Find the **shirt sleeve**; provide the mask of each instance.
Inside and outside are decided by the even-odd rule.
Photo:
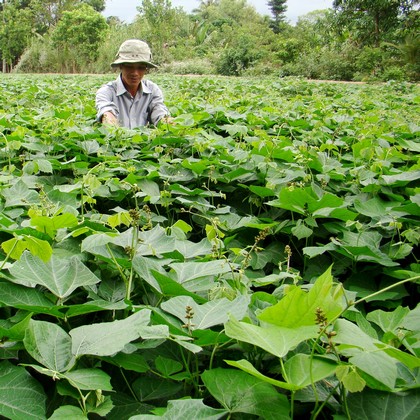
[[[160,88],[156,85],[154,85],[152,91],[152,97],[149,106],[149,112],[150,122],[155,125],[164,117],[170,115],[168,108],[165,106],[164,101],[163,94]]]
[[[114,96],[113,88],[110,84],[106,84],[99,89],[96,94],[96,99],[95,103],[97,112],[97,116],[96,117],[97,121],[101,121],[101,119],[104,113],[109,111],[113,113],[117,118],[119,115],[119,111],[117,106],[113,100]]]

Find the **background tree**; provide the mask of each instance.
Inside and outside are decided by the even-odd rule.
[[[271,0],[267,2],[267,3],[269,7],[274,18],[271,22],[271,26],[274,31],[274,32],[278,33],[280,31],[281,25],[285,20],[285,13],[287,10],[287,0]]]
[[[62,60],[62,67],[74,71],[78,70],[83,67],[83,62],[92,63],[98,58],[98,52],[99,46],[103,40],[108,26],[104,17],[90,6],[86,4],[82,4],[77,8],[64,12],[62,17],[51,34],[51,38],[53,46],[59,49]]]
[[[346,28],[350,29],[359,43],[363,45],[379,46],[381,41],[389,39],[390,34],[398,28],[408,17],[415,6],[420,3],[420,0],[333,0],[333,7],[337,12],[338,21],[337,26],[342,30]]]
[[[63,12],[79,6],[82,4],[88,4],[99,13],[105,9],[105,0],[30,0],[28,6],[33,10],[36,21],[36,27],[37,33],[44,34],[52,27],[56,25],[63,15]]]
[[[139,13],[133,23],[126,23],[110,18],[107,25],[99,24],[104,37],[87,37],[89,33],[95,34],[95,28],[85,28],[83,20],[68,21],[67,11],[76,16],[81,4],[91,5],[86,17],[103,9],[105,2],[100,0],[0,0],[0,56],[17,70],[30,72],[59,71],[108,72],[119,46],[126,38],[142,38],[151,44],[154,60],[161,65],[161,71],[204,74],[265,75],[272,74],[343,80],[416,80],[420,77],[418,60],[420,19],[418,7],[420,0],[334,0],[334,9],[312,12],[300,18],[295,26],[283,22],[274,32],[270,16],[261,16],[247,0],[200,0],[197,7],[190,15],[180,8],[173,8],[170,0],[141,0]],[[284,0],[270,3],[279,12],[286,9]],[[5,13],[6,6],[12,8]]]
[[[5,72],[10,71],[17,62],[19,58],[27,46],[32,35],[32,27],[33,17],[31,11],[28,9],[20,9],[19,2],[6,2],[4,1],[2,5],[0,33],[0,53],[2,64],[2,71]]]
[[[92,8],[98,12],[101,12],[105,10],[106,4],[105,0],[84,0],[80,2],[83,3],[85,3],[91,6]]]
[[[173,5],[170,0],[143,0],[141,6],[137,8],[140,14],[139,19],[147,25],[147,37],[143,37],[148,41],[151,46],[155,58],[160,62],[164,61],[168,59],[168,48],[175,43],[176,33],[179,26],[180,14],[184,14],[171,6]]]

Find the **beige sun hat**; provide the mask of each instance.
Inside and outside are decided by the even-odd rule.
[[[150,48],[146,42],[136,39],[130,39],[123,42],[120,47],[116,56],[115,61],[110,65],[113,67],[119,66],[120,64],[129,63],[142,63],[147,64],[148,67],[152,67],[156,68],[159,67],[151,62],[152,56]]]

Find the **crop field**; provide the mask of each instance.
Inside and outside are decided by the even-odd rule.
[[[0,75],[0,416],[11,419],[168,419],[402,419],[420,419],[420,260],[420,86],[406,83],[346,84],[270,78],[222,78],[149,76],[161,86],[176,124],[132,130],[103,126],[95,122],[94,96],[97,88],[113,76],[54,75]]]

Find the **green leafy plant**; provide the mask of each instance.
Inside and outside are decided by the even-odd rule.
[[[104,76],[16,76],[0,78],[0,235],[1,239],[0,308],[0,415],[12,419],[77,417],[117,419],[168,418],[311,418],[330,417],[359,418],[362,411],[373,417],[418,416],[419,324],[418,286],[420,269],[417,253],[420,240],[419,219],[418,116],[419,86],[403,83],[350,85],[275,79],[159,77],[176,124],[134,129],[108,128],[95,123],[94,91],[104,80]]]

